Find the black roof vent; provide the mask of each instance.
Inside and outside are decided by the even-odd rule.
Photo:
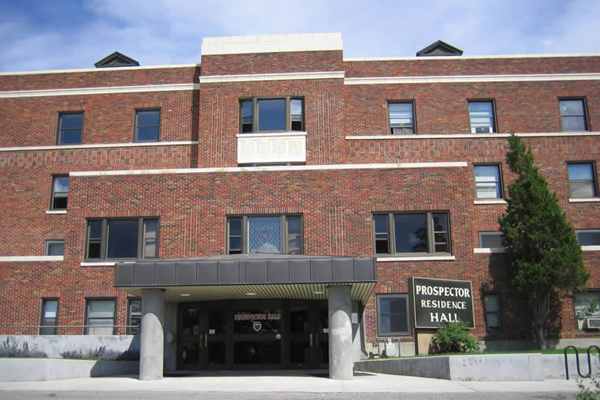
[[[415,56],[461,56],[463,53],[463,51],[451,45],[440,40],[435,42],[417,52]]]
[[[96,68],[124,67],[131,66],[140,66],[139,62],[119,52],[115,52],[95,63]]]

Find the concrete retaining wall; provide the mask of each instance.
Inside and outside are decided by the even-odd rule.
[[[0,358],[0,382],[40,381],[93,377],[127,375],[138,375],[139,363],[136,361],[98,361],[78,360],[19,358]]]
[[[463,381],[540,381],[546,379],[565,379],[564,355],[545,355],[533,353],[532,354],[472,355],[440,356],[436,357],[380,360],[366,360],[355,363],[355,370],[360,371],[434,378]],[[570,379],[578,378],[575,354],[568,354]],[[600,371],[600,359],[595,353],[592,357],[592,373],[597,375]],[[588,371],[587,355],[580,355],[581,372],[586,375]]]
[[[26,342],[31,350],[34,346],[39,350],[45,352],[49,358],[61,358],[61,353],[65,351],[80,351],[85,352],[103,347],[122,352],[128,351],[135,352],[139,352],[139,337],[131,335],[0,335],[0,341],[5,343],[7,339],[12,343],[17,343],[20,348]]]

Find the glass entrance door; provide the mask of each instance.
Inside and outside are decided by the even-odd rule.
[[[214,306],[205,307],[193,306],[181,308],[181,334],[179,344],[179,361],[180,369],[188,370],[207,369],[221,369],[226,367],[227,357],[227,326],[225,318],[225,314],[222,309]]]
[[[283,331],[283,315],[280,307],[261,306],[259,302],[254,305],[235,309],[233,317],[233,360],[234,368],[260,367],[265,368],[280,368],[282,363]]]
[[[289,308],[289,334],[288,359],[291,368],[326,368],[328,364],[329,339],[328,320],[328,310],[326,305],[318,304],[307,305],[305,304],[291,304]]]

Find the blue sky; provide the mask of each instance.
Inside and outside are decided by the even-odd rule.
[[[200,61],[202,37],[266,34],[342,32],[345,58],[414,56],[417,51],[440,39],[462,49],[466,55],[557,53],[600,53],[600,0],[245,0],[0,0],[0,71],[26,71],[60,69],[93,68],[94,63],[115,51],[119,51],[139,61],[141,65],[193,64]]]

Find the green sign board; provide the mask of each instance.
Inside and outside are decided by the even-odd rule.
[[[470,328],[474,328],[473,298],[472,285],[470,281],[461,281],[423,278],[412,278],[412,296],[414,308],[415,324],[415,328],[436,328],[446,323],[455,322],[459,320],[463,322]]]

